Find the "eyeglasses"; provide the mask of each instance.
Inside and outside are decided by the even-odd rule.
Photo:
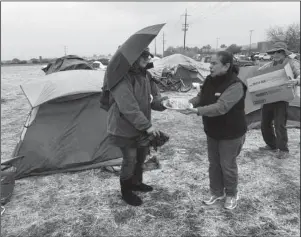
[[[283,50],[276,50],[278,51],[274,51],[273,54],[277,53],[281,53],[285,51]]]
[[[150,55],[149,53],[142,53],[141,57],[145,60],[148,60]]]

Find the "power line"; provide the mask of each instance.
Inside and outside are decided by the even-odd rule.
[[[179,19],[175,24],[174,27],[176,27],[181,20],[181,15]]]
[[[185,22],[183,26],[185,28],[181,29],[184,31],[184,51],[185,49],[186,37],[186,33],[188,30],[189,23],[188,25],[187,22],[187,16],[191,16],[189,15],[187,15],[187,10],[186,8],[185,15]]]
[[[230,2],[215,2],[213,7],[212,5],[207,8],[207,10],[210,10],[208,9],[215,7],[215,9],[212,9],[214,10],[210,12],[210,11],[204,11],[208,14],[201,14],[201,16],[196,18],[195,20],[202,18],[202,20],[204,20],[209,17],[207,16],[212,16],[216,15],[219,11],[228,7],[233,4]]]
[[[192,13],[195,13],[197,9],[198,10],[201,7],[203,6],[203,3],[202,2],[198,4],[195,4],[194,6],[195,8],[192,10]],[[198,5],[198,6],[197,6]],[[196,7],[195,6],[196,6]]]

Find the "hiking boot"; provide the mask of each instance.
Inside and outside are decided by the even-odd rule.
[[[275,151],[278,149],[274,148],[271,147],[267,145],[266,146],[260,147],[259,148],[260,151]]]
[[[134,191],[149,192],[153,191],[153,188],[150,186],[143,183],[137,185],[133,185],[131,189]]]
[[[207,205],[211,205],[215,203],[217,200],[221,200],[225,198],[225,195],[219,196],[215,195],[211,195],[209,199],[207,200],[202,201]]]
[[[224,208],[231,210],[235,208],[237,206],[237,202],[239,198],[238,199],[238,194],[235,196],[226,196],[226,199],[224,204]]]
[[[132,187],[132,180],[130,179],[128,180],[120,180],[121,188],[122,199],[128,204],[134,206],[139,206],[143,203],[142,202],[141,198],[137,196],[137,195],[133,193],[131,189]]]

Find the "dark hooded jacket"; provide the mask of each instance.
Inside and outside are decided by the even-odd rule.
[[[142,134],[149,128],[152,126],[151,121],[151,109],[159,111],[165,110],[165,107],[161,104],[162,98],[155,82],[151,79],[150,75],[146,70],[142,69],[135,65],[134,65],[119,83],[109,91],[114,101],[109,110],[107,121],[108,133],[114,136],[122,137],[132,139],[138,137]],[[151,97],[153,97],[152,103],[151,101]]]

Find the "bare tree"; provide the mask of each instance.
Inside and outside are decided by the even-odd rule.
[[[274,26],[276,27],[270,27],[267,31],[266,29],[266,33],[268,40],[272,41],[276,41],[279,40],[279,37],[285,37],[285,32],[284,28],[279,26]]]
[[[293,24],[289,26],[286,31],[286,40],[289,49],[295,51],[300,52],[300,25],[298,24]]]
[[[227,46],[227,50],[226,48],[227,51],[233,53],[231,54],[236,54],[241,52],[241,49],[242,47],[235,44],[231,44],[228,48]]]
[[[280,40],[286,42],[288,46],[288,49],[291,50],[298,52],[300,52],[300,25],[296,23],[292,24],[291,24],[285,28],[285,27],[276,26],[272,27],[271,27],[267,30],[266,31],[267,39],[271,41],[276,41]]]

